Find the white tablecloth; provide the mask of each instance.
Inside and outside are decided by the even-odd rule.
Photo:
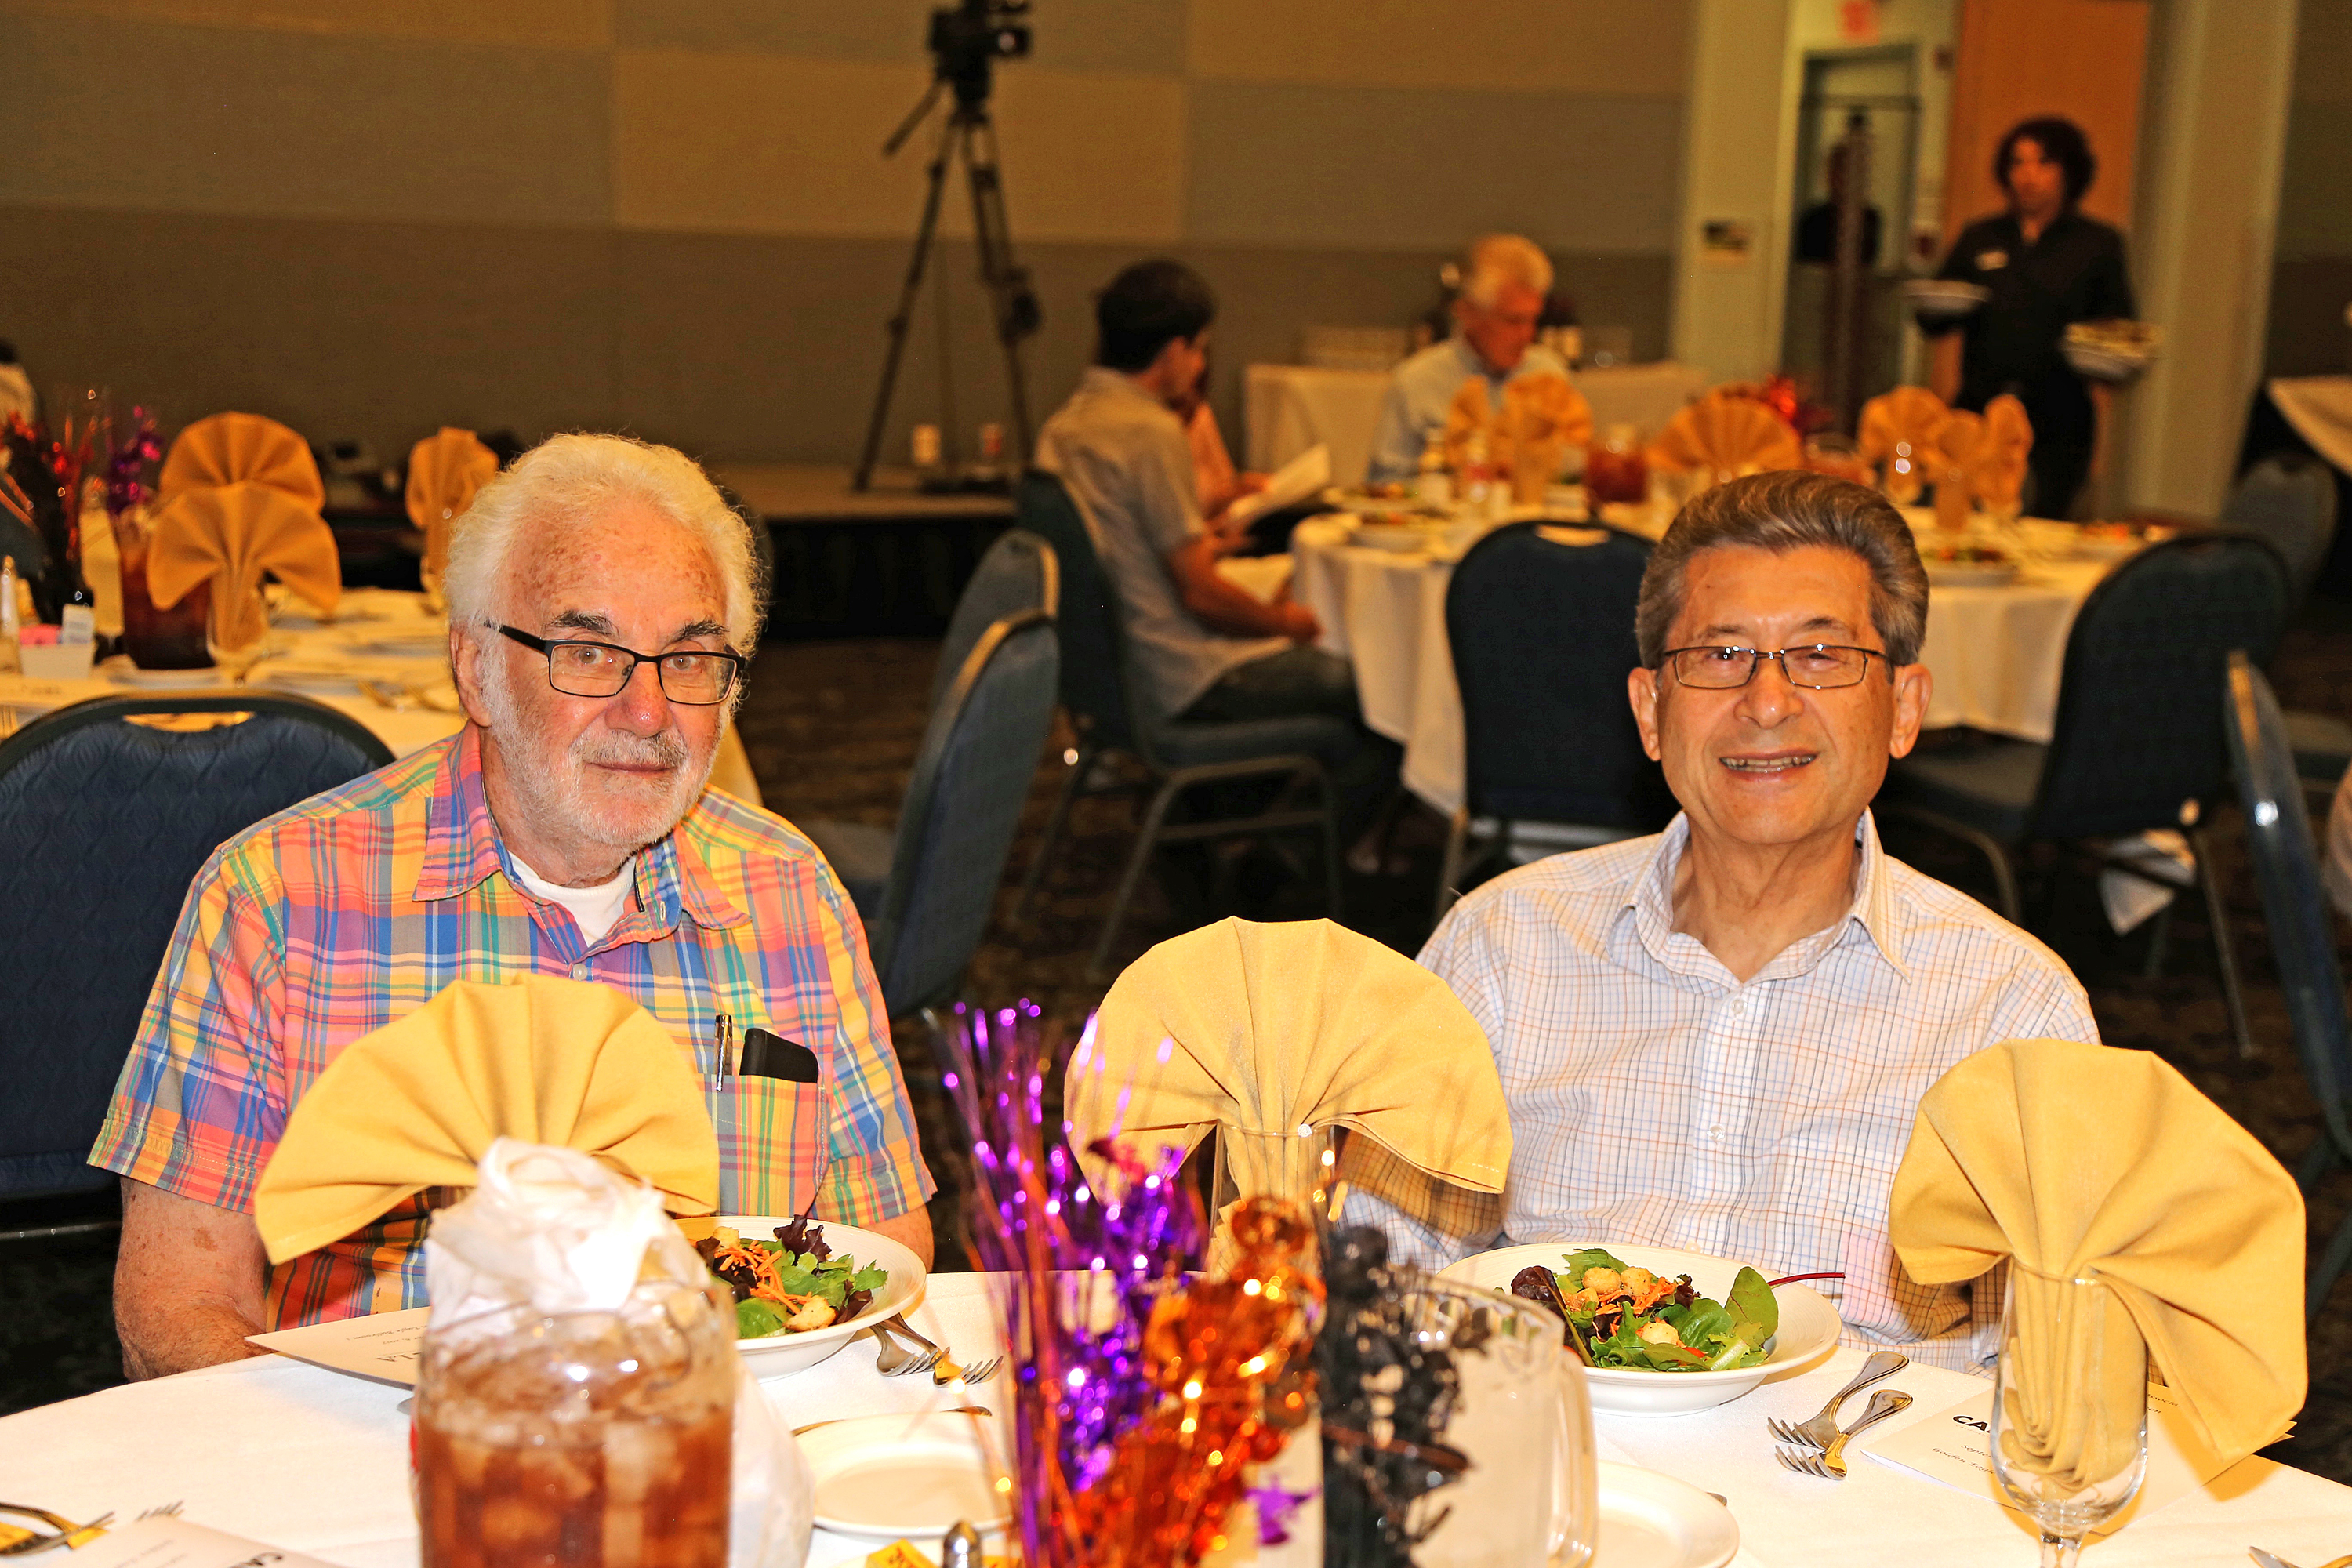
[[[1367,468],[1389,373],[1262,363],[1247,366],[1244,383],[1245,451],[1249,468],[1268,473],[1318,442],[1329,447],[1333,474],[1343,484],[1360,479]],[[1648,439],[1682,406],[1706,390],[1706,377],[1697,368],[1670,362],[1580,370],[1572,378],[1591,406],[1596,433],[1618,423],[1632,424]]]
[[[2343,472],[2352,472],[2352,375],[2275,378],[2267,383],[2268,393],[2284,417],[2328,463]]]
[[[1295,597],[1313,610],[1325,627],[1320,646],[1352,661],[1367,724],[1405,747],[1402,779],[1415,795],[1448,816],[1464,804],[1464,719],[1443,614],[1452,560],[1352,545],[1344,521],[1315,518],[1300,524],[1292,536]],[[2077,610],[2110,566],[2097,562],[2055,561],[2032,566],[2012,584],[1999,587],[1933,586],[1922,658],[1934,678],[1927,727],[1963,725],[2045,743],[2052,734],[2066,637]]]
[[[419,1551],[406,1486],[407,1420],[395,1409],[406,1391],[269,1357],[96,1394],[0,1419],[0,1495],[82,1519],[111,1510],[121,1519],[177,1500],[190,1521],[355,1568],[414,1568]],[[1806,1418],[1853,1373],[1863,1352],[1843,1349],[1812,1371],[1790,1374],[1712,1413],[1666,1419],[1600,1416],[1595,1433],[1601,1458],[1645,1466],[1724,1495],[1741,1529],[1743,1568],[1795,1568],[1818,1563],[2031,1565],[2036,1550],[2018,1519],[1986,1500],[1859,1458],[1842,1485],[1793,1475],[1774,1464],[1764,1417]],[[2352,1512],[2352,1489],[2257,1458],[2088,1550],[2095,1568],[2242,1563],[2250,1542],[2310,1565],[2340,1550]],[[813,1370],[763,1385],[788,1422],[978,1403],[1000,1410],[1012,1394],[1005,1374],[977,1390],[877,1375],[869,1345],[858,1341]],[[996,1342],[984,1276],[937,1276],[914,1324],[962,1354]],[[1874,1429],[1877,1437],[1934,1416],[1986,1386],[1965,1374],[1913,1365],[1889,1383],[1915,1394],[1915,1405]],[[810,1568],[860,1563],[871,1544],[818,1535]]]

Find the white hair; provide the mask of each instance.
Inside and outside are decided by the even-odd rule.
[[[1466,253],[1461,296],[1480,310],[1493,307],[1503,287],[1514,285],[1527,288],[1540,295],[1548,295],[1554,281],[1554,268],[1543,251],[1528,239],[1515,234],[1492,234],[1475,240]]]
[[[747,655],[756,644],[762,610],[762,587],[747,523],[727,502],[699,467],[677,450],[619,436],[575,433],[555,436],[526,453],[481,489],[454,526],[443,583],[452,625],[477,638],[505,617],[499,608],[509,556],[520,542],[540,542],[568,521],[590,517],[615,504],[633,501],[646,506],[698,536],[724,584],[724,619],[730,648]]]

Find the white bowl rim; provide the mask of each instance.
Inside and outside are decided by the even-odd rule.
[[[835,1252],[846,1252],[863,1265],[869,1261],[873,1242],[903,1254],[905,1268],[895,1262],[887,1265],[891,1278],[866,1310],[855,1318],[813,1331],[737,1340],[738,1351],[751,1352],[821,1345],[851,1338],[882,1319],[910,1310],[921,1300],[929,1275],[912,1251],[888,1237],[838,1222],[820,1221],[827,1243]],[[718,1215],[715,1222],[762,1240],[772,1240],[772,1228],[791,1222],[796,1215]],[[898,1294],[901,1280],[908,1272],[913,1276],[903,1298]],[[856,1239],[851,1246],[835,1239],[836,1233]]]

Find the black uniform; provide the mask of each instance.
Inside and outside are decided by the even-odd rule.
[[[2033,510],[2041,515],[2063,518],[2086,475],[2095,439],[2095,415],[2087,386],[2065,363],[2060,345],[2071,322],[2136,316],[2121,237],[2116,229],[2071,209],[2049,224],[2032,245],[2026,244],[2015,216],[2006,214],[1977,221],[1961,233],[1937,276],[1987,287],[1992,294],[1978,310],[1956,324],[1965,334],[1958,408],[1980,412],[1991,398],[2005,392],[2018,395],[2032,425],[2034,442],[2031,457]],[[1946,324],[1926,329],[1936,335],[1954,329]]]

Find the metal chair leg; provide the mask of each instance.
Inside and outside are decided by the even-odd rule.
[[[1339,922],[1343,911],[1342,848],[1339,840],[1336,796],[1329,778],[1326,774],[1319,781],[1323,803],[1321,824],[1328,903],[1328,918]]]
[[[1136,841],[1116,892],[1114,902],[1091,955],[1087,972],[1088,979],[1098,979],[1103,975],[1105,963],[1129,902],[1150,853],[1157,845],[1165,816],[1177,791],[1174,784],[1161,784],[1152,799],[1139,827]]]
[[[1907,805],[1893,807],[1889,813],[1922,823],[1974,846],[1986,857],[1992,871],[2000,913],[2013,925],[2023,926],[2022,911],[2016,874],[2006,847],[1996,838],[1978,828],[1938,813]]]
[[[2315,1321],[2333,1287],[2348,1265],[2352,1265],[2352,1217],[2348,1217],[2338,1227],[2321,1257],[2311,1265],[2306,1292],[2306,1323]]]
[[[2210,832],[2200,827],[2188,833],[2197,861],[2197,875],[2204,891],[2210,931],[2231,1022],[2237,1042],[2240,1060],[2253,1060],[2259,1055],[2248,1025],[2228,915],[2217,878]]]
[[[2143,980],[2154,981],[2161,975],[2168,950],[2174,904],[2168,903],[2152,918],[2149,944],[2143,967]]]
[[[1463,873],[1471,818],[1467,806],[1456,808],[1452,818],[1433,910],[1433,925],[1443,919],[1459,895],[1456,886]]]
[[[1014,925],[1024,921],[1034,896],[1042,883],[1046,866],[1057,844],[1071,808],[1094,762],[1097,751],[1081,740],[1076,761],[1069,768],[1024,881],[1011,918]]]

